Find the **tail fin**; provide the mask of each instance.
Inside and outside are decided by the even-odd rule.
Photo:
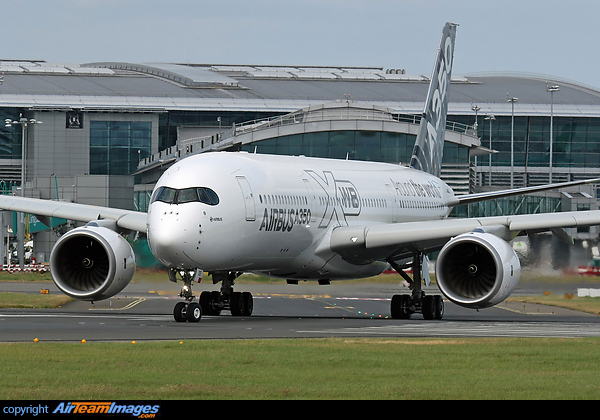
[[[428,93],[410,164],[411,168],[424,171],[439,177],[441,170],[448,105],[448,90],[450,83],[457,24],[447,23],[444,28],[436,61],[431,79]]]

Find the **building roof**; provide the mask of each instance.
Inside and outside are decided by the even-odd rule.
[[[402,70],[374,68],[323,67],[174,64],[155,63],[145,64],[109,62],[74,65],[54,65],[39,61],[0,61],[0,70],[3,74],[3,82],[0,88],[0,106],[36,109],[70,109],[160,112],[170,110],[274,111],[288,112],[329,101],[346,100],[367,102],[392,109],[396,112],[414,114],[421,112],[427,94],[429,82],[428,76],[404,74]],[[525,74],[505,73],[454,76],[449,93],[449,114],[472,115],[472,104],[479,105],[481,113],[511,114],[511,104],[507,103],[508,96],[520,98],[515,105],[515,115],[549,115],[551,96],[546,89],[546,84],[560,86],[560,91],[554,94],[554,115],[600,116],[600,91],[577,83],[548,76]]]

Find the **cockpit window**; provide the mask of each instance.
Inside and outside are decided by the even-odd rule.
[[[200,201],[207,204],[212,205],[217,205],[219,202],[219,198],[218,196],[212,189],[208,188],[198,188],[198,193],[200,197]],[[207,199],[203,197],[205,194],[208,198]]]
[[[151,201],[159,201],[167,203],[172,203],[175,197],[176,191],[176,190],[171,188],[165,187],[160,187],[157,191],[155,195],[155,199]]]
[[[195,188],[189,188],[187,189],[179,190],[177,196],[177,204],[198,201],[198,196]]]
[[[219,197],[212,189],[204,187],[194,188],[188,188],[179,190],[167,187],[160,187],[154,194],[151,203],[155,201],[159,201],[171,204],[182,204],[192,202],[200,202],[209,205],[217,205],[219,202]]]
[[[211,200],[208,195],[205,188],[198,188],[197,191],[199,198],[200,201],[204,203],[210,204],[211,202]]]

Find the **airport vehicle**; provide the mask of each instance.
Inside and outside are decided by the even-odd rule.
[[[152,254],[169,269],[169,279],[184,282],[180,296],[185,300],[176,304],[173,315],[177,321],[197,322],[203,314],[216,315],[227,309],[235,316],[252,315],[253,301],[251,294],[234,291],[235,279],[243,272],[259,273],[285,279],[290,283],[313,279],[320,283],[378,275],[391,266],[410,284],[411,294],[397,294],[391,300],[391,317],[407,319],[417,312],[427,319],[442,319],[444,311],[444,301],[441,295],[426,295],[422,289],[424,257],[428,252],[439,251],[436,266],[437,283],[442,294],[455,304],[474,309],[490,307],[504,300],[516,287],[520,273],[520,262],[508,241],[521,232],[600,224],[600,211],[573,212],[464,219],[448,217],[454,206],[501,197],[595,182],[599,179],[458,196],[439,178],[441,164],[455,36],[457,24],[447,23],[444,29],[410,166],[298,156],[277,156],[235,152],[221,152],[192,155],[178,161],[166,170],[155,186],[147,213],[9,196],[0,197],[0,208],[35,214],[38,218],[59,217],[87,223],[61,236],[52,251],[50,264],[53,280],[63,292],[77,299],[96,301],[113,296],[125,288],[135,272],[135,255],[123,235],[135,231],[146,233]],[[213,284],[221,283],[221,291],[203,291],[198,300],[192,293],[192,284],[205,272],[211,273]],[[412,266],[412,279],[402,270]]]

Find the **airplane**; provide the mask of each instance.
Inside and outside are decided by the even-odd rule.
[[[236,152],[214,152],[191,155],[175,162],[159,179],[153,191],[147,213],[79,204],[1,195],[0,208],[34,214],[42,221],[54,216],[85,223],[60,237],[51,251],[50,262],[51,275],[59,290],[78,300],[97,301],[114,296],[125,288],[135,273],[135,254],[124,236],[138,231],[146,234],[152,254],[168,268],[169,280],[184,283],[172,315],[177,322],[198,322],[203,315],[218,315],[225,309],[235,316],[250,316],[253,311],[252,293],[234,291],[235,279],[244,272],[286,279],[289,283],[310,280],[329,285],[331,281],[375,276],[392,267],[409,283],[410,294],[395,294],[391,300],[391,318],[408,320],[415,312],[432,321],[444,318],[444,297],[457,305],[478,310],[499,304],[515,290],[521,272],[520,260],[508,242],[518,234],[600,224],[600,211],[585,211],[471,218],[449,218],[452,207],[496,198],[599,182],[595,179],[457,196],[440,177],[440,173],[457,24],[445,24],[411,161],[408,167],[385,163]],[[436,266],[436,281],[441,293],[427,295],[421,285],[428,282],[426,254],[439,250]],[[191,287],[206,273],[211,274],[213,284],[221,283],[220,291],[204,291],[196,298]],[[403,269],[413,267],[413,277],[408,276]]]

